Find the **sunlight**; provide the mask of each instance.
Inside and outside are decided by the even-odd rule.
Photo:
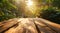
[[[29,1],[26,1],[27,6],[29,7],[33,5],[33,2],[31,0],[27,0]]]
[[[31,12],[31,13],[34,13],[36,10],[38,8],[36,7],[36,3],[34,2],[34,0],[16,0],[17,5],[22,5],[22,8],[25,10],[25,12]],[[21,3],[23,3],[21,4]],[[24,4],[22,5],[22,4]],[[23,6],[23,5],[25,5]]]

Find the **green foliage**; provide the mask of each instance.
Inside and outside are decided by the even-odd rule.
[[[41,17],[48,20],[58,23],[60,23],[60,0],[42,0],[45,1],[41,3],[45,3],[43,4],[49,7],[46,9],[45,8],[40,11],[40,15],[37,17]],[[42,6],[43,6],[43,5],[42,4]]]
[[[60,0],[53,0],[52,3],[53,6],[56,7],[60,8]]]
[[[20,15],[19,11],[18,11],[16,6],[14,5],[12,5],[14,4],[8,1],[10,0],[0,0],[0,21],[9,19],[14,18],[19,16],[20,18],[20,16],[19,13]]]
[[[60,23],[59,21],[60,21],[59,17],[60,19],[60,13],[58,9],[58,11],[52,8],[47,8],[49,9],[43,10],[41,11],[40,16],[45,19],[50,20],[57,23]]]

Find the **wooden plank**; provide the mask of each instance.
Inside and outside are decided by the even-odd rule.
[[[33,20],[25,19],[23,19],[23,21],[22,19],[16,28],[13,27],[4,33],[13,33],[11,32],[16,33],[38,33],[35,26],[33,22],[35,22]]]
[[[58,33],[60,33],[60,25],[49,21],[41,18],[37,19],[36,20],[40,21],[47,26]]]
[[[60,33],[59,31],[60,31],[60,25],[55,23],[53,23],[49,21],[40,18],[17,18],[17,19],[10,20],[10,22],[5,22],[5,23],[2,23],[3,25],[1,25],[1,27],[0,27],[0,32],[3,32],[3,33]],[[55,26],[54,25],[55,25]],[[8,28],[9,28],[9,29]],[[8,30],[7,29],[8,29]],[[6,30],[6,31],[5,30]],[[3,31],[4,31],[4,32]]]
[[[0,23],[1,26],[0,27],[0,33],[6,30],[11,27],[17,23],[16,21],[18,20],[14,19],[13,20],[6,22],[2,22],[2,26]]]
[[[42,21],[35,21],[35,23],[41,32],[42,33],[42,32],[45,33],[57,33],[54,31],[43,23],[40,22]]]

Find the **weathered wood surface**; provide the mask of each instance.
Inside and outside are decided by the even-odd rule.
[[[53,23],[49,21],[45,20],[41,18],[13,18],[15,19],[11,19],[7,21],[0,22],[0,33],[60,33],[60,24]]]

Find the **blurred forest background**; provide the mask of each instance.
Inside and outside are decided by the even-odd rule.
[[[26,0],[0,0],[0,21],[6,20],[14,18],[34,18],[39,17],[37,18],[42,18],[52,21],[56,23],[60,23],[60,0],[32,0],[34,3],[35,4],[29,7],[27,7],[26,3],[25,5],[25,1],[28,1]]]

